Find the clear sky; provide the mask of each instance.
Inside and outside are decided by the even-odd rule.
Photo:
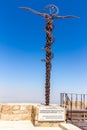
[[[44,5],[51,4],[56,4],[59,8],[59,15],[76,15],[80,17],[80,19],[72,19],[54,20],[55,28],[53,32],[55,38],[55,42],[53,45],[52,49],[54,53],[54,58],[52,61],[51,84],[51,103],[58,103],[59,99],[59,93],[64,92],[87,93],[87,0],[1,0],[0,3],[0,101],[4,102],[40,102],[38,103],[44,102],[45,76],[45,63],[40,61],[45,57],[45,53],[41,49],[45,44],[45,33],[42,27],[45,27],[45,23],[44,19],[30,12],[25,11],[18,8],[18,7],[23,6],[29,7],[37,10],[43,12]]]

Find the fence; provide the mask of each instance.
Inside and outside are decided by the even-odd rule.
[[[66,108],[66,121],[69,122],[70,122],[79,127],[83,130],[87,130],[87,94],[83,94],[71,93],[60,93],[60,104],[61,106]]]
[[[70,110],[75,109],[86,109],[87,107],[87,94],[83,94],[71,93],[60,93],[60,105],[63,106],[68,107],[66,108]]]

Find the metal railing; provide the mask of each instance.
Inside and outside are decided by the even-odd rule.
[[[83,94],[71,93],[60,93],[60,104],[61,106],[66,108],[66,121],[73,124],[77,126],[83,130],[87,130],[87,94]]]
[[[66,108],[70,110],[71,108],[71,110],[74,109],[86,109],[87,105],[87,94],[83,94],[71,93],[60,93],[60,105],[63,106],[68,107]]]

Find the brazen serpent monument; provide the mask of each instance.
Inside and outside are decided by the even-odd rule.
[[[21,9],[33,12],[33,13],[38,15],[44,18],[46,23],[46,26],[44,30],[45,30],[46,34],[46,44],[44,48],[43,49],[45,52],[46,50],[46,59],[41,60],[45,62],[46,62],[46,74],[45,89],[45,105],[49,105],[50,103],[50,78],[52,65],[51,64],[51,60],[53,57],[52,49],[52,45],[54,41],[54,39],[52,34],[53,28],[54,30],[53,20],[56,19],[72,18],[77,18],[79,17],[70,15],[64,16],[60,16],[58,15],[59,11],[58,7],[52,4],[47,5],[44,9],[44,12],[42,13],[39,12],[30,8],[24,7],[20,7]]]

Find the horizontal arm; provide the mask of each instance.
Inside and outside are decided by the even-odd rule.
[[[55,18],[61,19],[68,18],[80,18],[77,16],[70,15],[62,16],[57,16],[56,14]]]
[[[46,17],[44,16],[48,15],[44,13],[41,13],[33,9],[26,7],[18,7],[21,9],[29,11],[40,16]]]

